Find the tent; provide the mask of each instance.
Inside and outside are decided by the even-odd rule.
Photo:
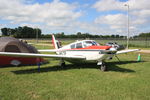
[[[28,42],[24,42],[21,40],[19,40],[15,38],[11,37],[1,37],[0,40],[0,52],[11,52],[26,53],[38,53],[38,51],[32,46],[28,44],[26,43]],[[39,58],[34,58],[18,57],[14,57],[4,56],[0,56],[0,66],[14,65],[18,66],[19,65],[30,65],[37,64],[37,62],[41,61],[45,61],[43,59]]]

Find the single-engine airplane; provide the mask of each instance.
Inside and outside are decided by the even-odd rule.
[[[70,62],[75,63],[86,62],[93,61],[97,63],[97,65],[100,65],[100,69],[103,71],[106,71],[107,67],[105,64],[105,60],[110,59],[111,59],[118,54],[126,53],[140,50],[138,49],[129,49],[125,50],[117,51],[117,48],[110,46],[103,46],[99,45],[96,41],[92,40],[85,40],[77,41],[62,47],[60,44],[61,43],[57,40],[56,40],[54,35],[52,35],[52,42],[55,49],[41,50],[37,50],[40,52],[56,52],[56,54],[41,54],[29,53],[25,53],[7,52],[0,52],[0,56],[7,56],[24,57],[29,57],[46,58],[59,58],[60,60],[60,66],[64,67],[65,65],[65,60]]]

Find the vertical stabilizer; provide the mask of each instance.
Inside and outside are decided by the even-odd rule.
[[[59,49],[58,48],[57,42],[54,35],[52,35],[52,43],[55,49]]]

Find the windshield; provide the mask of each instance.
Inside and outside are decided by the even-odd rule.
[[[83,47],[91,46],[95,46],[100,45],[94,41],[84,41],[83,45],[85,46]]]

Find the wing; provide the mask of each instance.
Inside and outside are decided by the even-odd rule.
[[[59,50],[55,49],[45,49],[41,50],[37,50],[40,52],[57,52]]]
[[[56,52],[67,51],[64,49],[58,48],[60,49],[45,49],[37,50],[40,52]]]
[[[141,49],[129,49],[125,50],[117,51],[116,54],[128,53],[129,52],[139,51]]]
[[[59,55],[46,54],[42,54],[28,53],[22,53],[8,52],[0,52],[0,56],[8,56],[21,57],[35,57],[48,58],[66,58],[79,59],[85,59],[85,57],[83,56],[73,56]]]

